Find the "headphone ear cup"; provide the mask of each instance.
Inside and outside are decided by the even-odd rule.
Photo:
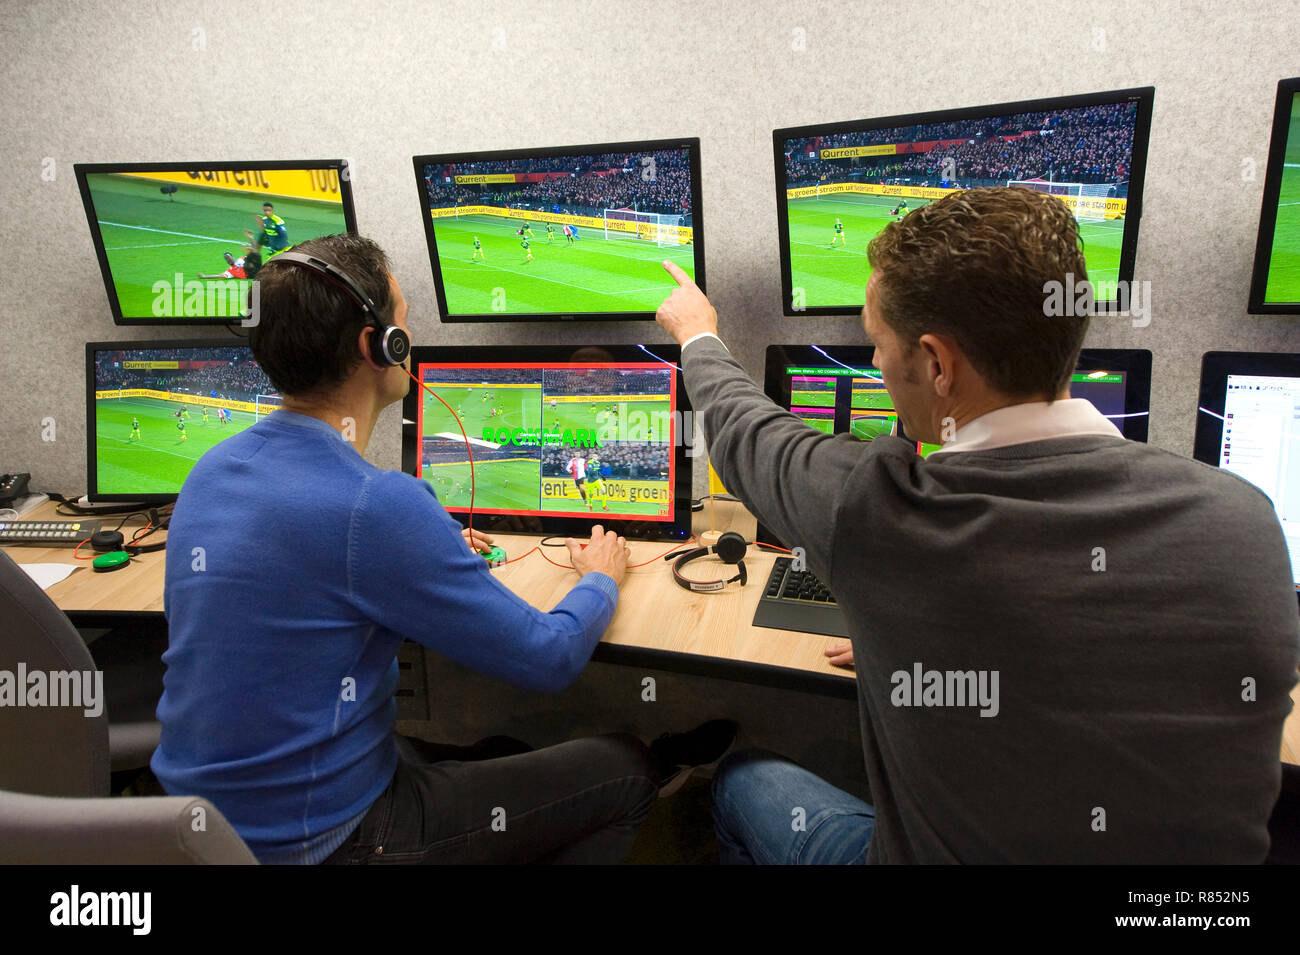
[[[739,563],[744,557],[747,551],[747,543],[741,534],[734,532],[726,532],[719,538],[712,551],[726,563],[733,564]]]
[[[380,340],[380,353],[387,364],[395,366],[400,365],[409,357],[410,347],[410,338],[406,331],[395,325],[379,326]]]

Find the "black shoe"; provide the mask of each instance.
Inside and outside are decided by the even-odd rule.
[[[692,731],[677,734],[665,733],[649,745],[660,774],[660,799],[676,793],[697,768],[712,768],[729,750],[734,743],[739,731],[739,725],[734,720],[716,719],[704,723]]]

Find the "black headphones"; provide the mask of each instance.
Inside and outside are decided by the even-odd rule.
[[[282,262],[300,265],[323,276],[344,290],[361,309],[365,323],[377,331],[377,347],[372,347],[372,357],[376,363],[392,366],[402,365],[410,355],[410,341],[408,334],[397,325],[387,323],[374,303],[345,272],[330,263],[311,255],[299,252],[285,251],[272,257],[262,268]]]
[[[747,543],[741,534],[734,532],[725,532],[713,546],[697,548],[679,555],[671,554],[665,556],[663,560],[675,560],[672,569],[673,576],[678,585],[693,592],[702,593],[722,591],[730,582],[739,581],[742,587],[747,583],[747,574],[743,559],[747,551]],[[688,561],[714,553],[726,563],[738,565],[738,574],[726,580],[722,579],[711,581],[696,581],[683,577],[680,570]]]

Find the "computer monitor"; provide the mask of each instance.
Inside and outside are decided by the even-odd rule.
[[[1100,311],[1127,304],[1134,264],[1154,88],[1144,88],[774,130],[773,136],[784,309],[786,315],[848,315],[860,311],[870,271],[866,256],[866,244],[891,222],[914,210],[967,187],[1016,185],[1059,197],[1078,220],[1088,273]]]
[[[474,526],[485,530],[537,534],[588,535],[594,522],[627,537],[680,540],[690,537],[692,426],[680,368],[678,346],[607,345],[603,346],[503,346],[413,347],[411,372],[429,388],[412,386],[404,402],[403,470],[428,482],[448,512],[463,523],[469,522],[472,489]]]
[[[1258,314],[1300,314],[1300,77],[1279,81],[1266,172],[1248,311]]]
[[[1209,352],[1203,355],[1193,453],[1197,460],[1230,471],[1259,487],[1272,500],[1290,552],[1294,583],[1300,592],[1300,354],[1237,352]]]
[[[864,441],[890,434],[908,437],[899,424],[892,401],[879,373],[871,364],[873,346],[769,345],[766,351],[764,388],[768,398],[813,427],[830,434],[848,433]],[[1071,381],[1071,397],[1089,399],[1129,440],[1147,441],[1152,360],[1149,349],[1085,349],[1081,354]],[[924,457],[940,446],[917,441],[917,452]],[[758,540],[780,544],[770,531],[760,525]]]
[[[282,400],[245,345],[234,344],[230,338],[213,340],[94,342],[86,345],[88,498],[92,501],[173,502],[196,461],[214,445],[243,430],[281,406]]]
[[[274,253],[311,238],[357,230],[346,161],[342,160],[196,163],[140,163],[76,164],[74,168],[114,320],[119,325],[174,324],[207,325],[239,322],[247,312],[249,288],[260,266]]]
[[[443,322],[650,320],[676,284],[661,265],[666,259],[677,263],[701,288],[705,288],[699,142],[697,138],[629,143],[415,156],[414,168],[439,308]]]

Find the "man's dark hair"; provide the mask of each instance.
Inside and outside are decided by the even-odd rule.
[[[328,393],[346,381],[363,359],[356,344],[359,332],[366,324],[359,306],[348,293],[330,279],[306,267],[268,258],[258,273],[259,300],[258,323],[250,329],[249,340],[255,359],[281,394],[292,396],[318,396]],[[385,321],[393,321],[389,259],[374,241],[357,235],[337,234],[306,241],[293,247],[293,251],[309,254],[341,269],[374,302]]]
[[[1087,315],[1047,316],[1044,285],[1051,280],[1066,285],[1070,273],[1076,286],[1086,281],[1086,268],[1075,219],[1061,199],[1020,187],[989,187],[966,190],[917,209],[889,225],[868,244],[868,258],[875,277],[873,292],[879,316],[898,336],[909,353],[923,333],[949,335],[992,388],[1012,397],[1046,396],[1051,401],[1065,388],[1075,368],[1089,320]]]

